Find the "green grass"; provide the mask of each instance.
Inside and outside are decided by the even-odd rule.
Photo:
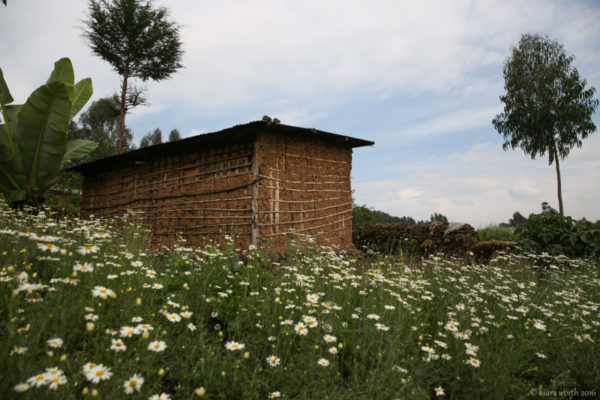
[[[271,399],[278,394],[284,399],[427,399],[436,397],[436,388],[443,390],[447,399],[474,399],[535,398],[547,391],[576,388],[580,391],[600,388],[599,328],[600,286],[598,263],[579,260],[561,260],[544,269],[535,268],[537,257],[502,257],[486,265],[468,266],[436,256],[424,261],[419,268],[409,268],[394,257],[376,257],[366,263],[352,255],[317,246],[307,251],[291,251],[280,265],[267,265],[258,249],[239,252],[226,246],[210,246],[200,249],[176,247],[155,252],[147,248],[147,233],[124,222],[124,234],[104,221],[55,221],[45,216],[17,216],[0,206],[0,330],[0,391],[4,398],[31,399],[121,398],[148,399],[163,392],[173,399]],[[54,367],[62,382],[51,388],[43,374],[40,385],[18,393],[14,388],[49,369]],[[104,364],[107,379],[93,383],[83,371],[87,363]],[[138,391],[126,396],[123,384],[136,373],[145,380]],[[159,352],[149,351],[149,344],[162,341],[167,347]],[[94,297],[99,286],[108,289],[105,297]],[[91,272],[74,271],[74,266],[86,264]],[[48,340],[61,338],[61,347],[51,347]],[[117,352],[113,341],[118,340],[127,348]],[[138,324],[150,325],[145,334]],[[130,326],[135,333],[123,336]],[[230,351],[235,342],[242,349]]]
[[[504,241],[518,241],[518,236],[515,231],[515,227],[507,227],[496,225],[490,225],[483,228],[477,230],[480,241],[499,240]]]

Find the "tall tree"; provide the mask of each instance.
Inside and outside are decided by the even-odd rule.
[[[504,112],[497,115],[492,122],[495,128],[504,137],[503,150],[519,147],[534,160],[536,156],[544,156],[547,151],[549,166],[555,161],[559,210],[560,214],[564,215],[559,158],[563,160],[574,146],[581,147],[583,139],[596,130],[591,116],[598,105],[598,100],[593,98],[595,91],[594,87],[586,88],[587,81],[581,78],[576,68],[570,64],[575,58],[566,54],[562,45],[541,34],[523,34],[517,47],[513,47],[510,55],[505,62],[503,70],[506,94],[500,97],[504,105]]]
[[[169,142],[172,142],[180,140],[182,139],[180,132],[176,128],[172,130],[171,131],[169,135]]]
[[[179,26],[168,20],[168,11],[164,8],[153,9],[151,0],[89,0],[89,18],[86,22],[88,29],[84,34],[88,41],[93,52],[111,64],[114,70],[122,76],[120,108],[118,154],[123,152],[123,137],[125,129],[125,115],[132,108],[145,102],[142,88],[128,87],[128,81],[132,78],[138,78],[144,82],[151,79],[157,81],[169,78],[175,71],[182,67],[181,60],[183,52],[179,36]]]

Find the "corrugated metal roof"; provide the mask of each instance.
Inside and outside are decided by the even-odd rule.
[[[310,128],[304,128],[263,121],[255,121],[234,126],[217,132],[202,134],[173,142],[164,143],[134,150],[120,155],[113,156],[83,164],[72,169],[82,173],[113,169],[134,164],[138,162],[146,162],[153,159],[173,154],[182,154],[191,152],[199,146],[206,145],[214,146],[215,145],[246,141],[252,138],[257,133],[262,131],[316,138],[329,142],[343,145],[353,148],[374,145],[374,142],[318,130]]]

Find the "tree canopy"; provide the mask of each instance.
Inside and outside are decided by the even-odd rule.
[[[581,78],[578,71],[572,64],[574,57],[567,55],[562,45],[541,34],[524,34],[505,62],[503,70],[506,93],[500,98],[504,105],[504,111],[492,121],[495,128],[504,137],[503,150],[520,148],[533,158],[548,154],[549,165],[555,162],[557,176],[559,208],[563,214],[559,160],[565,158],[573,147],[581,147],[582,140],[596,129],[591,117],[599,101],[593,98],[595,91],[594,87],[586,88],[587,82]]]
[[[119,121],[120,107],[119,96],[116,94],[110,97],[101,98],[92,102],[86,111],[81,113],[78,124],[72,121],[67,132],[69,138],[89,139],[97,142],[99,147],[82,161],[91,161],[111,156],[117,154],[117,150],[119,139]],[[123,148],[126,152],[136,147],[133,144],[133,133],[125,126],[123,138]]]
[[[175,128],[176,129],[172,129],[169,135],[169,142],[172,142],[177,141],[182,139],[180,132]]]
[[[168,20],[168,11],[164,8],[152,8],[151,0],[142,1],[136,0],[89,0],[89,18],[86,22],[88,29],[84,34],[88,41],[93,53],[110,63],[113,69],[122,76],[122,86],[120,104],[119,136],[118,153],[123,152],[123,141],[125,114],[132,108],[145,102],[142,88],[128,87],[129,78],[137,78],[143,81],[152,80],[157,81],[169,78],[177,70],[182,67],[181,60],[183,52],[179,36],[179,26]]]
[[[162,132],[160,128],[157,128],[153,130],[155,131],[149,132],[141,139],[140,144],[140,148],[142,148],[154,145],[161,144],[162,142]]]

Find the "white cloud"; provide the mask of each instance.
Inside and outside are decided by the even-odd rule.
[[[516,182],[512,183],[508,190],[509,195],[514,199],[518,200],[529,199],[534,199],[539,196],[540,192],[536,187],[535,182],[531,179],[521,179]]]
[[[457,131],[463,131],[474,128],[484,126],[489,126],[492,120],[502,109],[498,107],[484,107],[482,108],[472,108],[455,111],[441,116],[432,116],[425,121],[404,127],[399,135],[403,138],[420,138],[428,136],[441,135],[450,134]]]
[[[401,179],[356,183],[354,187],[357,203],[365,204],[398,216],[407,215],[417,219],[428,219],[431,213],[440,212],[451,219],[470,223],[476,227],[494,223],[505,222],[516,210],[527,216],[531,212],[539,213],[541,202],[547,201],[557,209],[556,178],[554,165],[548,167],[546,159],[532,160],[520,151],[502,151],[496,143],[481,143],[472,146],[463,154],[456,153],[445,157],[439,157],[436,162],[422,165],[419,169],[411,169],[411,174]],[[586,139],[582,148],[573,150],[569,158],[563,160],[561,169],[565,210],[567,214],[577,218],[585,217],[592,220],[600,219],[600,210],[597,205],[600,191],[600,161],[596,160],[600,148],[600,134],[595,134]]]

